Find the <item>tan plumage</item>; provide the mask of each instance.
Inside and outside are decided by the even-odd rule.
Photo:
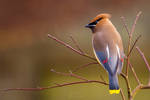
[[[104,13],[106,14],[100,14],[98,15],[93,19],[91,21],[86,27],[90,28],[91,29],[93,34],[92,35],[92,41],[93,47],[95,54],[95,55],[97,59],[107,71],[109,73],[110,91],[111,94],[115,93],[119,93],[120,90],[119,90],[117,74],[121,72],[123,63],[122,59],[124,58],[124,54],[123,49],[122,40],[120,35],[114,26],[109,19],[110,19],[111,16],[112,15]]]
[[[97,16],[96,15],[96,19],[95,17],[92,21],[94,21],[99,18],[102,17],[104,18],[99,22],[97,23],[92,36],[94,41],[93,40],[93,44],[95,48],[95,49],[99,49],[103,48],[98,46],[105,46],[107,42],[108,43],[109,43],[113,45],[112,48],[112,50],[116,42],[122,51],[123,49],[122,41],[120,35],[114,26],[109,19],[110,17],[110,15],[108,14],[101,14]],[[97,44],[99,45],[96,45]]]

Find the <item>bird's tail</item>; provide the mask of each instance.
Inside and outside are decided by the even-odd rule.
[[[118,78],[117,73],[114,75],[109,74],[109,93],[112,94],[119,94],[120,93],[120,89],[118,83]]]

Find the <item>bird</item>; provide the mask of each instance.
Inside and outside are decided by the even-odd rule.
[[[98,15],[90,21],[91,22],[84,27],[89,28],[90,28],[92,32],[92,45],[94,53],[95,56],[100,65],[102,65],[104,69],[108,72],[109,80],[109,93],[112,94],[119,94],[120,92],[120,88],[118,82],[118,76],[121,72],[123,67],[123,61],[125,56],[124,54],[123,45],[121,37],[119,33],[115,27],[110,20],[111,16],[111,15],[107,13],[103,13]]]

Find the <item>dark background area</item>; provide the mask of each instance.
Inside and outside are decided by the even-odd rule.
[[[131,27],[136,14],[140,11],[142,11],[142,14],[137,24],[133,39],[135,39],[140,33],[142,37],[138,43],[138,47],[139,46],[146,56],[148,61],[150,61],[150,52],[149,54],[150,44],[149,40],[150,36],[150,27],[149,29],[150,23],[149,19],[150,17],[149,8],[150,1],[146,0],[12,0],[14,1],[6,0],[0,0],[0,89],[8,88],[27,87],[38,87],[54,85],[54,83],[61,83],[68,82],[77,81],[77,79],[61,76],[54,73],[50,72],[51,67],[52,68],[58,71],[64,72],[68,72],[68,70],[72,70],[78,66],[86,63],[91,61],[88,59],[80,56],[74,53],[61,45],[50,39],[47,36],[48,33],[53,35],[66,42],[73,45],[69,37],[71,33],[76,40],[77,40],[83,50],[93,56],[91,41],[91,33],[89,29],[83,28],[95,16],[100,13],[108,13],[112,14],[111,22],[112,22],[120,33],[123,39],[125,51],[126,50],[128,37],[120,18],[122,16],[126,17],[128,26]],[[17,91],[5,92],[0,93],[0,100],[91,100],[101,100],[99,99],[108,100],[113,99],[120,100],[120,95],[110,95],[108,92],[108,87],[103,85],[95,84],[83,84],[79,85],[64,87],[42,91],[26,92]],[[140,79],[143,83],[147,83],[148,73],[144,63],[135,49],[132,55],[131,62],[132,62]],[[108,81],[106,73],[102,67],[97,67],[93,65],[93,66],[78,71],[78,74],[91,79],[99,80],[100,74]],[[149,100],[150,96],[150,90],[143,90],[139,92],[135,98],[135,100]],[[132,84],[132,88],[136,87],[136,83],[131,72],[130,77]],[[123,80],[120,76],[119,80],[120,82],[120,86],[124,89],[126,88]]]

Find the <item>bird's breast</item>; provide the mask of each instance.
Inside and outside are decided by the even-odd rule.
[[[103,37],[106,37],[102,34],[101,33],[97,34],[93,34],[92,39],[93,48],[97,51],[103,51],[103,50],[108,43],[108,41]]]

